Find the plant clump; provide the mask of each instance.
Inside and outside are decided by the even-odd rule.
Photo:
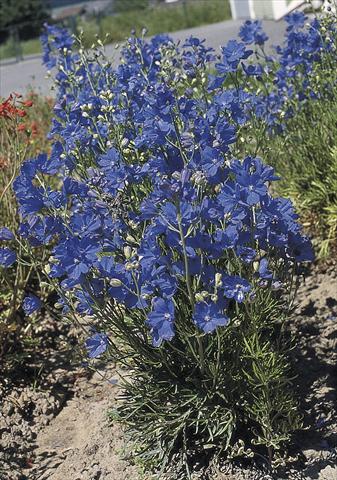
[[[165,470],[173,458],[179,460],[188,478],[195,456],[208,460],[225,452],[232,456],[237,451],[247,456],[261,455],[271,463],[279,458],[293,431],[301,427],[300,416],[291,386],[292,373],[288,361],[289,341],[282,325],[292,305],[296,272],[300,263],[314,259],[310,240],[303,234],[291,201],[270,193],[278,175],[250,149],[259,150],[261,132],[281,130],[286,116],[280,115],[289,101],[275,95],[273,70],[260,59],[266,38],[259,22],[246,22],[241,30],[241,42],[233,40],[221,49],[221,56],[192,36],[180,47],[164,34],[147,41],[132,36],[123,49],[121,63],[115,70],[105,56],[101,40],[94,51],[75,50],[75,40],[62,30],[49,26],[43,40],[45,65],[58,70],[55,77],[58,93],[51,133],[53,143],[50,155],[40,155],[24,163],[14,184],[21,220],[19,235],[32,246],[51,245],[50,256],[42,270],[59,294],[59,303],[64,315],[90,328],[85,346],[90,359],[102,356],[125,366],[129,372],[122,378],[123,396],[112,417],[122,423],[136,444],[136,451],[147,467]],[[315,39],[308,54],[308,66],[320,61],[325,40],[318,23],[312,23]],[[288,18],[290,32],[304,27],[296,13]],[[255,83],[269,77],[271,90],[256,90]],[[33,312],[39,306],[36,298],[27,299],[24,307]],[[265,128],[249,141],[248,137],[262,121]],[[294,94],[299,110],[307,98]],[[294,111],[287,109],[286,118],[291,118]],[[256,63],[247,62],[255,55]]]

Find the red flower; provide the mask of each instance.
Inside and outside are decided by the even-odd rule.
[[[27,113],[23,110],[21,109],[16,109],[16,113],[19,117],[23,117],[26,116]]]
[[[27,128],[25,123],[21,123],[20,126],[19,124],[17,130],[21,132],[27,131],[26,130]]]
[[[18,101],[17,99],[23,96],[14,92],[13,94],[10,94],[10,96],[0,104],[0,116],[7,119],[11,119],[17,117],[22,117],[26,116],[26,112],[23,108],[19,108],[15,105],[18,103],[24,107],[31,107],[34,103],[30,100],[24,101]]]
[[[34,103],[30,100],[25,100],[27,101],[21,102],[23,106],[27,107],[31,107],[33,104]]]

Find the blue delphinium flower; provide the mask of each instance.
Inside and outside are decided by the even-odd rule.
[[[86,238],[85,236],[81,240],[77,237],[70,237],[55,248],[54,253],[55,259],[59,260],[59,265],[62,270],[68,274],[69,278],[75,282],[79,281],[82,275],[87,273],[90,269],[97,257],[100,247],[94,239],[95,238]]]
[[[264,257],[260,261],[258,270],[260,278],[267,280],[271,279],[273,278],[273,274],[271,270],[268,269],[268,259]]]
[[[238,276],[222,275],[222,286],[224,294],[227,298],[233,298],[239,303],[243,302],[246,294],[252,289],[248,281]]]
[[[107,349],[109,344],[109,341],[108,336],[104,333],[94,333],[92,336],[85,341],[85,346],[87,350],[89,358],[94,358],[98,357],[104,353]]]
[[[213,303],[209,304],[204,302],[198,302],[195,306],[195,311],[193,315],[193,320],[197,327],[201,329],[204,333],[210,333],[214,331],[217,327],[221,326],[225,326],[229,323],[229,318],[221,313],[217,305]]]
[[[258,64],[254,65],[252,64],[247,65],[243,64],[243,70],[246,74],[248,76],[259,76],[263,75],[264,71],[262,65]]]
[[[174,305],[172,300],[165,299],[161,298],[155,298],[153,301],[153,309],[149,314],[147,319],[147,323],[150,328],[151,333],[153,341],[153,345],[157,347],[161,345],[164,340],[171,340],[174,336]]]
[[[14,239],[14,234],[6,227],[1,227],[0,230],[0,240],[10,240]]]
[[[0,266],[5,267],[5,268],[9,267],[13,264],[14,264],[17,258],[16,253],[10,249],[6,247],[2,247],[1,249],[0,247]]]
[[[252,54],[252,50],[247,50],[244,44],[236,41],[237,40],[230,40],[226,46],[222,47],[222,54],[223,54],[221,63],[216,64],[217,71],[222,74],[232,73],[236,71],[239,65],[240,61],[248,58]]]
[[[287,31],[298,30],[302,28],[303,28],[304,24],[308,17],[306,17],[304,13],[300,11],[294,11],[286,16],[286,20],[288,25],[287,27]]]
[[[42,304],[41,300],[39,298],[32,294],[31,294],[26,297],[25,297],[23,301],[22,306],[26,315],[30,315],[37,311],[41,308]]]
[[[241,27],[239,33],[240,38],[245,44],[249,45],[254,43],[258,45],[262,45],[268,40],[268,36],[263,32],[261,22],[257,20],[246,20]]]

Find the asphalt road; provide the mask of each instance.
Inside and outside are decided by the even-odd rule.
[[[18,63],[3,62],[0,66],[0,97],[7,97],[13,91],[21,93],[25,92],[27,88],[31,86],[37,91],[45,95],[53,95],[51,88],[52,84],[51,80],[46,78],[46,68],[42,65],[40,57],[30,57]],[[192,35],[201,38],[205,38],[207,45],[218,50],[220,46],[228,42],[228,40],[236,38],[242,21],[229,20],[222,22],[193,28],[170,33],[170,35],[175,41],[183,40]],[[283,21],[278,22],[267,20],[263,22],[264,29],[269,37],[268,48],[276,44],[282,42],[285,26]],[[118,63],[118,52],[113,44],[107,47],[107,54],[114,58],[114,62]]]

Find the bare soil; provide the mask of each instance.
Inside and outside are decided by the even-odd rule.
[[[149,480],[149,476],[144,475],[133,461],[132,450],[127,446],[120,428],[109,420],[107,412],[114,406],[119,387],[115,368],[91,374],[77,362],[69,348],[69,340],[75,344],[75,338],[67,328],[59,326],[48,317],[42,322],[40,354],[27,360],[27,365],[0,384],[0,480]],[[301,285],[298,294],[298,305],[289,323],[289,328],[297,340],[293,355],[293,362],[298,373],[297,387],[304,418],[305,429],[295,436],[291,456],[298,459],[283,473],[274,475],[250,466],[227,464],[207,475],[200,472],[194,477],[203,480],[261,480],[277,479],[312,480],[337,480],[337,272],[335,263],[324,267],[314,267]],[[39,372],[37,380],[31,372]]]

